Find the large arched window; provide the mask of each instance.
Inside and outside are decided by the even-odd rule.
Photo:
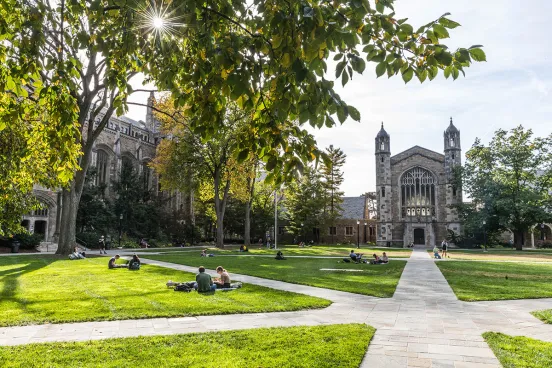
[[[108,166],[108,156],[106,152],[102,150],[98,150],[97,153],[97,161],[96,166],[97,168],[96,185],[104,184],[107,182]]]
[[[436,201],[435,186],[437,182],[432,173],[429,171],[420,167],[416,167],[407,171],[402,175],[401,182],[401,207],[402,217],[418,217],[435,216],[435,203]]]

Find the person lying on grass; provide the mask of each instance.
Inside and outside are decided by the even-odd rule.
[[[204,266],[200,266],[198,270],[199,272],[196,276],[196,283],[194,287],[199,293],[204,292],[215,291],[217,287],[217,285],[213,283],[213,282],[210,275],[205,272],[205,268]]]
[[[109,260],[108,267],[109,269],[120,268],[126,268],[129,266],[127,265],[116,264],[116,262],[120,257],[119,253]]]
[[[214,283],[216,287],[217,288],[231,288],[231,282],[230,277],[228,273],[222,266],[218,266],[216,269],[217,274],[221,275],[220,276],[220,277],[215,279]]]

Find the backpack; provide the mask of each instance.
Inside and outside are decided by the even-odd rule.
[[[190,292],[194,289],[192,288],[190,288],[186,283],[182,283],[175,286],[174,291]]]
[[[128,269],[131,270],[139,270],[140,268],[140,263],[138,262],[130,262],[129,265]]]

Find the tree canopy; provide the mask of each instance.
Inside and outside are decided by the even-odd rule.
[[[532,130],[519,126],[509,131],[499,129],[487,147],[478,138],[473,146],[466,154],[466,163],[461,172],[464,189],[472,200],[472,204],[467,204],[464,212],[472,219],[471,224],[478,222],[482,229],[484,220],[486,230],[492,233],[501,230],[509,230],[513,232],[517,249],[521,250],[523,234],[537,223],[552,221],[552,135],[542,138],[533,136]]]
[[[3,174],[27,178],[16,190],[30,191],[29,182],[35,181],[51,187],[64,186],[60,252],[68,252],[75,236],[76,214],[94,141],[104,128],[113,112],[122,114],[128,106],[127,98],[132,91],[128,81],[134,75],[141,72],[160,89],[171,92],[177,108],[183,107],[191,129],[204,139],[209,139],[224,123],[223,108],[234,102],[249,116],[250,124],[240,143],[238,158],[243,160],[253,151],[265,162],[269,181],[282,182],[302,168],[304,161],[312,161],[321,155],[313,138],[301,125],[308,123],[314,127],[332,126],[347,119],[361,120],[358,110],[341,99],[334,89],[333,75],[344,85],[357,74],[362,74],[370,61],[379,75],[400,75],[408,83],[415,76],[422,82],[436,77],[439,71],[455,79],[474,61],[485,61],[485,55],[478,45],[451,51],[442,42],[458,24],[446,15],[418,28],[395,15],[392,0],[279,1],[211,0],[151,1],[137,0],[81,0],[54,2],[47,0],[3,0],[0,5],[0,93],[9,95],[1,99],[0,133],[29,123],[51,169],[47,174],[39,164],[34,168],[10,167],[13,156],[2,154],[0,161]],[[328,59],[332,56],[339,61],[335,71],[328,71]],[[20,201],[14,190],[2,194],[14,203]],[[30,157],[21,145],[20,156]],[[27,115],[40,114],[37,121]],[[13,221],[18,211],[10,211]]]

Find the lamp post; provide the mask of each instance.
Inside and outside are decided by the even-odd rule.
[[[486,235],[486,222],[484,219],[483,223],[484,237],[484,252],[487,252]]]
[[[119,248],[121,248],[121,244],[122,230],[122,224],[123,214],[121,213],[119,217],[119,235],[118,244]]]
[[[364,242],[366,245],[367,241],[367,230],[366,232],[367,226],[367,222],[364,222]]]
[[[541,241],[544,241],[544,225],[545,227],[544,223],[541,223],[540,227],[541,229]]]
[[[358,219],[357,222],[357,249],[361,248],[360,247],[359,234],[360,236],[359,229],[360,222]]]
[[[305,242],[306,238],[305,240],[304,227],[303,229],[304,224],[302,222],[301,225],[301,234],[303,238],[303,242]]]

